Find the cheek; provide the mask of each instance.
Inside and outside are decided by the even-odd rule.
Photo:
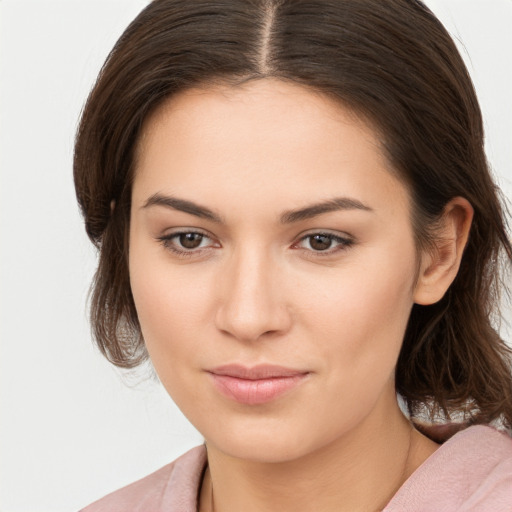
[[[162,248],[156,244],[138,243],[135,237],[135,242],[131,244],[129,266],[131,287],[139,321],[146,346],[154,366],[162,380],[166,380],[166,374],[173,375],[183,367],[183,362],[200,353],[201,330],[205,327],[204,316],[208,294],[198,278],[183,270],[184,267],[173,267],[162,252]]]
[[[189,409],[202,400],[201,389],[197,384],[203,364],[204,344],[209,337],[204,330],[205,324],[201,312],[204,308],[201,302],[205,296],[200,287],[194,286],[189,283],[180,281],[178,276],[159,273],[157,268],[153,267],[152,271],[144,272],[141,279],[134,278],[132,282],[132,291],[145,344],[153,366],[162,384],[174,401],[186,415],[190,415]]]
[[[314,344],[308,348],[319,363],[319,373],[322,377],[322,395],[325,399],[312,398],[308,417],[328,417],[332,420],[324,425],[324,437],[336,436],[341,428],[351,428],[370,412],[384,392],[389,397],[394,397],[394,371],[412,305],[412,286],[414,278],[414,259],[405,261],[386,257],[384,253],[371,262],[361,260],[337,273],[336,279],[330,286],[326,280],[323,293],[318,292],[318,281],[311,281],[307,287],[310,292],[299,299],[309,306],[302,311],[302,326]]]
[[[371,252],[371,258],[355,258],[342,269],[338,269],[335,278],[326,280],[323,292],[319,292],[318,281],[311,281],[307,287],[310,293],[303,296],[301,300],[309,306],[304,310],[309,312],[304,317],[309,322],[307,327],[309,331],[322,333],[316,346],[317,350],[323,352],[325,360],[332,364],[343,365],[349,375],[369,376],[382,372],[388,374],[394,369],[413,302],[413,291],[415,264],[414,247],[397,256],[395,251],[385,250]]]
[[[132,279],[132,291],[139,319],[145,340],[149,350],[159,350],[164,348],[168,351],[178,351],[182,348],[193,349],[194,341],[204,325],[204,313],[206,293],[202,288],[193,286],[189,283],[180,284],[179,280],[167,275],[155,275],[153,271],[144,274],[144,280]],[[187,346],[181,348],[179,340],[187,339]]]

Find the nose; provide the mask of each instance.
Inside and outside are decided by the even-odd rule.
[[[242,254],[234,255],[223,275],[219,284],[219,300],[216,315],[216,324],[217,328],[241,341],[249,342],[258,340],[264,336],[276,335],[285,333],[291,327],[291,313],[287,304],[283,284],[283,269],[264,252],[248,249]]]

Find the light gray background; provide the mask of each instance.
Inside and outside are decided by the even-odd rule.
[[[95,264],[95,255],[83,231],[74,196],[71,167],[73,138],[79,112],[105,56],[128,23],[147,2],[143,0],[66,0],[56,1],[0,0],[1,41],[0,210],[1,345],[0,362],[1,422],[0,511],[5,512],[55,512],[76,510],[91,501],[162,466],[202,440],[199,434],[189,425],[159,385],[138,375],[124,380],[92,347],[86,313],[86,295]],[[429,0],[428,4],[456,37],[474,80],[486,121],[488,157],[507,195],[512,195],[512,0]]]

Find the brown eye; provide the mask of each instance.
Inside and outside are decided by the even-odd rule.
[[[310,243],[310,247],[317,251],[323,251],[328,249],[332,246],[333,240],[332,236],[323,235],[319,234],[315,235],[309,237]]]
[[[206,234],[198,231],[194,231],[182,230],[184,231],[169,234],[157,238],[164,248],[178,256],[183,257],[187,256],[188,257],[196,256],[203,253],[204,250],[219,248],[219,244]]]
[[[345,237],[330,233],[324,233],[319,232],[303,236],[295,247],[297,247],[308,250],[310,253],[318,255],[332,255],[342,250],[347,249],[354,244],[353,238]]]
[[[203,235],[199,233],[184,233],[179,235],[179,243],[183,248],[190,249],[194,249],[200,246],[203,239]]]

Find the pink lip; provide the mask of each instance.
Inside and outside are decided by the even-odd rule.
[[[282,395],[296,387],[308,376],[309,372],[272,365],[260,365],[250,368],[239,365],[225,365],[208,371],[217,390],[226,397],[243,404],[254,405],[266,403]]]

